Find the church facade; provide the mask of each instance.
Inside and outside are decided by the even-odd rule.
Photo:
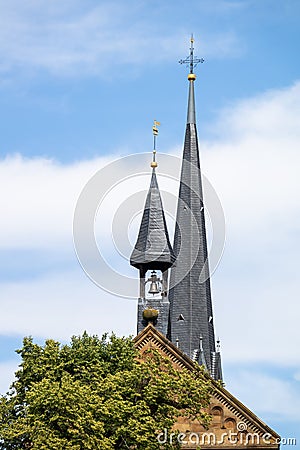
[[[193,37],[189,56],[183,62],[189,64],[190,72],[188,76],[189,86],[187,118],[177,209],[176,221],[173,246],[171,245],[156,175],[156,148],[157,122],[153,126],[154,146],[151,182],[147,196],[137,240],[131,255],[130,264],[139,270],[140,286],[137,319],[137,335],[134,342],[141,355],[149,348],[154,348],[169,359],[178,370],[184,367],[192,371],[197,363],[204,366],[213,384],[213,392],[209,412],[213,416],[209,430],[205,430],[197,423],[191,423],[184,419],[178,421],[175,428],[182,433],[182,444],[185,449],[208,448],[279,448],[280,437],[223,387],[222,381],[223,377],[219,344],[215,339],[205,219],[205,206],[203,194],[196,121],[194,86],[196,78],[194,71],[195,64],[203,61],[194,57]],[[172,437],[161,435],[161,442]]]

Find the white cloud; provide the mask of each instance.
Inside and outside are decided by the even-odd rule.
[[[8,2],[1,0],[0,5],[1,9],[0,24],[0,70],[4,73],[14,68],[39,69],[49,71],[53,74],[78,76],[86,74],[103,73],[110,77],[112,63],[115,68],[120,64],[128,64],[155,63],[159,61],[175,60],[186,52],[186,37],[191,31],[176,25],[176,30],[162,22],[166,13],[164,5],[156,5],[156,17],[153,21],[153,8],[138,2],[131,2],[128,9],[128,4],[120,2],[89,2],[68,1],[64,2],[54,1],[41,4],[36,0],[21,3],[15,0]],[[209,43],[204,48],[206,56],[227,57],[238,53],[239,45],[236,35],[232,32],[217,32],[209,36],[203,32],[201,41]],[[161,15],[157,10],[162,7]],[[172,11],[171,3],[168,7]]]
[[[136,313],[135,301],[114,297],[102,291],[88,279],[78,265],[74,270],[65,270],[61,273],[53,273],[35,280],[28,280],[15,283],[1,283],[1,307],[0,328],[2,334],[23,336],[28,335],[44,338],[53,338],[59,340],[69,340],[70,336],[80,334],[85,330],[92,334],[99,334],[114,331],[119,335],[129,335],[135,333]]]
[[[99,207],[96,231],[100,232],[100,238],[108,238],[111,234],[111,223],[119,207],[129,196],[140,192],[140,197],[134,214],[142,210],[151,174],[147,167],[151,154],[136,154],[129,162],[126,158],[116,154],[105,157],[63,165],[53,160],[38,158],[24,158],[20,155],[10,156],[0,160],[0,177],[1,181],[0,200],[0,208],[2,212],[2,219],[0,225],[0,248],[5,249],[11,248],[48,250],[61,252],[62,250],[73,251],[72,233],[73,215],[80,193],[92,177],[99,172],[99,193],[104,174],[100,169],[115,161],[119,161],[106,176],[108,183],[107,190],[100,195],[102,203]],[[162,179],[161,188],[167,188],[171,193],[174,188],[174,181]],[[120,227],[129,227],[132,217],[120,216]],[[133,174],[128,176],[134,162]],[[114,182],[110,180],[114,174]]]
[[[55,245],[58,249],[72,246],[72,218],[77,199],[84,185],[93,174],[107,162],[107,157],[64,166],[54,161],[40,158],[27,159],[17,155],[0,160],[0,177],[1,181],[0,206],[2,213],[2,218],[0,228],[0,248],[45,248],[52,249]]]
[[[222,112],[218,122],[214,128],[216,134],[212,141],[204,144],[204,148],[207,152],[204,161],[205,170],[218,189],[226,208],[230,208],[227,214],[229,222],[241,231],[245,225],[247,230],[259,227],[276,227],[276,232],[280,233],[287,228],[291,229],[295,224],[290,214],[295,214],[299,219],[299,211],[297,197],[299,186],[298,168],[300,161],[299,147],[300,133],[300,82],[286,89],[269,92],[256,98],[243,101]]]

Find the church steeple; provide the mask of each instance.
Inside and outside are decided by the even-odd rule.
[[[196,77],[194,70],[195,66],[204,61],[194,57],[194,40],[192,36],[189,57],[179,62],[189,64],[190,72],[188,76],[189,84],[189,89],[187,119],[182,164],[174,241],[173,246],[176,258],[176,265],[171,269],[170,292],[170,316],[168,336],[172,342],[179,342],[180,349],[190,357],[197,360],[207,368],[212,376],[216,379],[222,379],[220,353],[216,351],[208,259],[203,195],[196,123],[194,84]]]
[[[130,264],[139,269],[140,279],[140,294],[138,302],[138,332],[140,332],[147,324],[151,320],[161,332],[166,335],[168,326],[169,311],[168,288],[168,269],[172,266],[175,261],[175,256],[169,238],[166,221],[156,175],[156,137],[158,133],[157,127],[160,122],[154,121],[153,131],[154,139],[153,159],[151,163],[152,171],[150,186],[147,196],[140,227],[138,237],[130,258]],[[149,291],[145,292],[147,283],[149,284]],[[152,271],[148,278],[146,276],[148,271]],[[157,275],[157,271],[161,272],[161,277]]]

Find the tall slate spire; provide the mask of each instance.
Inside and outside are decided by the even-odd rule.
[[[191,38],[190,56],[180,62],[189,64],[190,72],[188,76],[189,88],[187,120],[183,153],[176,223],[173,248],[176,256],[176,265],[171,269],[170,290],[170,315],[168,336],[172,342],[178,342],[181,350],[193,359],[198,358],[200,364],[204,364],[212,376],[216,379],[222,379],[220,353],[216,352],[209,270],[203,196],[196,121],[194,87],[196,77],[193,71],[195,65],[204,60],[194,58],[193,38]]]

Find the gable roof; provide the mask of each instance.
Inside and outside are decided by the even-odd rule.
[[[214,408],[223,408],[231,416],[225,420],[235,420],[236,423],[242,423],[248,433],[256,434],[262,438],[269,435],[269,443],[263,443],[254,447],[259,448],[263,447],[270,448],[279,448],[280,436],[266,424],[263,421],[219,383],[215,381],[207,374],[211,381],[213,387],[213,391],[211,403]],[[167,357],[178,370],[184,368],[191,371],[195,370],[195,363],[184,353],[171,342],[150,323],[134,339],[134,344],[138,351],[142,354],[149,348],[156,348],[163,356]],[[246,448],[243,443],[240,448]],[[252,445],[246,445],[248,448]],[[220,427],[224,430],[224,426]],[[207,447],[202,445],[202,448]]]

